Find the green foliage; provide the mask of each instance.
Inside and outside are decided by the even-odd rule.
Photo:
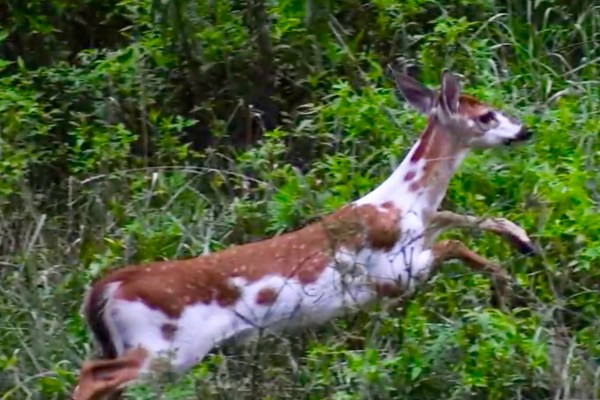
[[[513,1],[356,0],[318,1],[79,0],[7,1],[0,16],[0,373],[0,399],[67,399],[82,360],[91,353],[89,338],[78,310],[86,287],[104,272],[124,264],[192,256],[291,230],[360,196],[382,181],[406,153],[426,121],[397,100],[387,64],[417,69],[424,82],[436,84],[443,67],[463,74],[467,91],[526,120],[536,130],[535,141],[522,147],[471,153],[451,183],[444,207],[469,214],[505,216],[525,227],[541,247],[541,257],[523,258],[491,235],[464,234],[462,239],[474,250],[498,261],[515,278],[514,308],[505,314],[489,306],[489,280],[451,262],[408,303],[346,318],[297,338],[266,338],[248,347],[218,350],[181,380],[135,386],[126,394],[131,399],[260,398],[354,399],[473,398],[507,399],[600,398],[598,361],[600,357],[600,269],[600,164],[598,6],[592,1]]]

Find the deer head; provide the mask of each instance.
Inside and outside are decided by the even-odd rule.
[[[430,122],[440,126],[442,130],[449,133],[452,141],[468,148],[486,148],[511,144],[529,139],[532,135],[532,131],[526,129],[520,121],[466,94],[461,94],[461,86],[457,77],[449,71],[443,71],[441,79],[441,87],[439,92],[429,89],[414,79],[404,74],[396,73],[395,79],[398,88],[409,104],[417,110],[428,116]]]

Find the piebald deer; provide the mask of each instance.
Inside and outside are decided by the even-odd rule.
[[[86,361],[81,368],[79,381],[73,395],[75,400],[118,398],[125,385],[156,369],[163,354],[169,354],[167,361],[171,371],[182,374],[198,363],[216,346],[229,339],[244,339],[261,329],[273,330],[319,324],[339,316],[345,311],[358,309],[379,298],[411,294],[419,283],[434,275],[444,261],[458,258],[475,270],[506,279],[504,272],[490,261],[470,250],[459,240],[435,240],[443,230],[451,228],[477,228],[495,233],[509,239],[523,252],[533,251],[532,244],[524,229],[503,218],[482,218],[438,210],[453,174],[470,149],[507,145],[527,139],[532,135],[520,122],[466,94],[462,94],[458,79],[451,72],[443,71],[440,92],[431,90],[406,75],[396,74],[397,87],[409,104],[428,117],[428,123],[419,139],[389,178],[367,195],[299,230],[258,242],[231,247],[221,251],[191,259],[160,262],[114,270],[93,284],[86,297],[83,309],[87,322],[102,351],[103,359]]]

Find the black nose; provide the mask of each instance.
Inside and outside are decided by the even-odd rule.
[[[533,131],[530,130],[524,127],[523,127],[517,135],[518,136],[514,139],[518,141],[523,141],[527,140],[531,138],[533,134]]]
[[[504,142],[505,145],[510,145],[516,142],[520,142],[525,141],[532,137],[533,133],[534,132],[524,127],[517,133],[517,134],[514,138],[508,139],[507,138]]]

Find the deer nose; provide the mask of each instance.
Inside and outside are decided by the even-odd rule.
[[[530,130],[524,127],[522,127],[518,133],[513,138],[507,139],[504,142],[505,145],[510,145],[516,142],[520,142],[528,140],[533,135],[533,131]]]
[[[527,140],[531,138],[533,134],[533,131],[523,127],[519,132],[517,135],[517,137],[515,139],[518,141],[522,141]]]

